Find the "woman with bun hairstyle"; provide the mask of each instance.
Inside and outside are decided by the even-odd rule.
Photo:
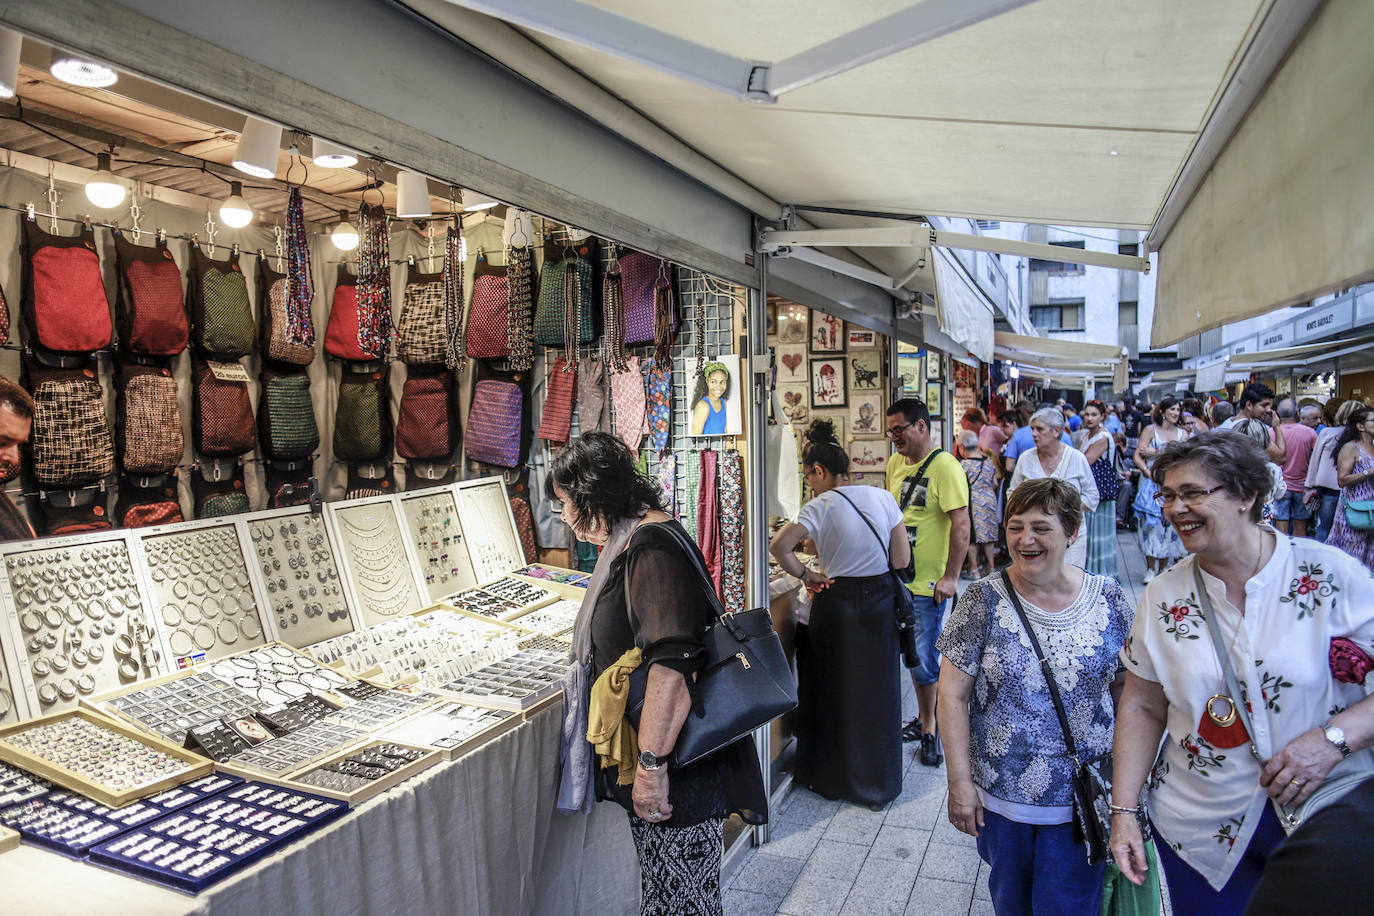
[[[898,795],[902,785],[901,688],[895,597],[890,568],[904,568],[910,559],[910,547],[899,506],[888,491],[874,486],[848,486],[849,456],[837,440],[830,420],[815,420],[808,429],[803,453],[804,479],[815,495],[774,539],[769,549],[782,567],[815,594],[805,641],[797,647],[798,682],[796,781],[823,796],[880,808]],[[805,569],[793,550],[805,539],[814,540],[824,575]]]

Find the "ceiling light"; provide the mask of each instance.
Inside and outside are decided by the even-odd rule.
[[[1118,150],[1114,149],[1113,149],[1109,151],[1109,155],[1113,156],[1117,156],[1119,155]]]
[[[312,161],[318,166],[324,168],[346,168],[354,166],[358,161],[358,156],[350,150],[322,138],[317,137],[312,140]]]
[[[432,216],[427,178],[419,173],[405,170],[398,172],[396,182],[397,186],[396,213],[397,217],[402,219],[425,218]]]
[[[104,209],[114,208],[123,202],[127,192],[125,186],[116,179],[111,170],[111,153],[97,153],[98,165],[96,173],[85,185],[85,193],[89,201],[97,207]]]
[[[280,150],[282,127],[249,115],[237,145],[232,163],[235,168],[249,175],[260,178],[271,178],[275,176]]]
[[[253,217],[253,212],[242,196],[242,184],[238,182],[230,182],[230,195],[220,207],[219,214],[222,221],[231,228],[243,228],[251,222]]]
[[[335,247],[342,251],[351,251],[356,248],[359,243],[359,235],[358,231],[349,220],[347,212],[340,209],[339,214],[341,222],[331,231],[331,240]]]
[[[119,79],[114,69],[106,65],[74,56],[67,55],[53,58],[50,68],[51,74],[60,81],[73,85],[90,88],[103,88],[114,84]]]
[[[462,195],[464,212],[474,212],[491,208],[497,206],[499,202],[494,199],[471,190],[463,190]]]
[[[19,33],[5,29],[0,29],[0,98],[12,98],[16,92],[22,42],[22,37]]]

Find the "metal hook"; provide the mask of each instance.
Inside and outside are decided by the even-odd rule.
[[[434,230],[433,223],[431,222],[426,226],[427,246],[427,265],[429,273],[433,273],[435,268],[434,262],[436,257],[435,253]]]
[[[293,170],[299,165],[303,170],[304,176],[298,187],[303,186],[308,183],[308,166],[297,150],[293,145],[293,151],[289,158],[289,163],[287,172],[284,178],[285,183],[291,186],[291,175]]]
[[[520,210],[514,211],[508,211],[508,216],[513,222],[513,230],[511,240],[512,247],[529,247],[532,242],[526,228],[526,224],[531,218],[528,211]],[[523,242],[517,240],[523,238]]]
[[[376,189],[379,196],[379,202],[378,206],[383,206],[385,202],[375,168],[368,168],[365,174],[366,180],[366,184],[363,190],[362,199],[362,204],[366,205],[367,201],[367,190]]]
[[[278,225],[273,225],[273,231],[275,242],[275,256],[277,260],[277,269],[279,273],[283,270],[284,246],[284,231],[282,226]]]
[[[206,215],[207,217],[205,227],[209,248],[208,254],[213,256],[215,246],[214,239],[218,229],[210,210],[207,208]]]

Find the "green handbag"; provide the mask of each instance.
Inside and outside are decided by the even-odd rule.
[[[212,260],[198,248],[193,247],[188,292],[191,305],[193,340],[203,355],[220,360],[232,360],[253,353],[257,328],[253,319],[247,286],[235,252],[228,262]]]
[[[1345,504],[1345,516],[1347,526],[1355,530],[1366,531],[1374,530],[1374,500],[1348,500]]]
[[[356,373],[345,372],[340,383],[333,441],[334,458],[345,461],[376,461],[386,459],[391,447],[391,419],[385,370]]]
[[[307,457],[316,449],[320,441],[310,390],[310,378],[303,372],[279,374],[264,370],[262,377],[262,391],[258,406],[259,444],[268,459],[285,460]]]
[[[578,340],[582,343],[590,343],[595,339],[593,273],[591,263],[581,258],[570,258],[556,263],[546,263],[540,277],[540,288],[533,324],[533,338],[535,342],[548,347],[565,347],[565,327],[571,310],[577,310]]]

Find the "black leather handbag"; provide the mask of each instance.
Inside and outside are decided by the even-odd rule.
[[[797,688],[787,659],[766,607],[734,613],[726,612],[713,586],[696,546],[676,527],[665,526],[691,561],[698,574],[697,580],[717,618],[705,632],[706,664],[699,670],[695,686],[699,711],[687,715],[669,759],[673,768],[690,765],[748,735],[754,730],[797,707]],[[643,665],[630,675],[626,718],[638,731],[647,682],[648,667]],[[628,562],[625,573],[627,613],[630,601]]]

